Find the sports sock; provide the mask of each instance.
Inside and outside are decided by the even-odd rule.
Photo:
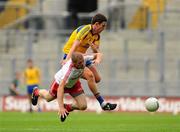
[[[99,94],[101,93],[99,93],[95,94],[95,96],[96,98],[100,104],[101,105],[104,101],[103,97]]]
[[[73,111],[73,108],[71,104],[65,104],[64,107],[65,105],[65,109],[69,112]]]
[[[39,96],[39,89],[36,89],[34,92],[35,96]]]

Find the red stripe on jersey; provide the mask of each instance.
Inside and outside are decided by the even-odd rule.
[[[63,80],[66,82],[70,74],[73,67],[73,63],[71,63],[68,70],[67,71]]]
[[[59,86],[59,84],[54,80],[52,84],[51,85],[49,92],[53,97],[57,97],[57,90]]]

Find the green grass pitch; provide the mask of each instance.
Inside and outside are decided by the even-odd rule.
[[[0,111],[0,132],[180,132],[180,115],[173,116],[172,114],[162,114],[156,113],[152,115],[148,113],[116,113],[110,112],[98,114],[94,113],[78,112],[72,112],[69,116],[64,123],[61,123],[57,116],[57,112],[45,113],[44,112],[38,113],[28,113],[8,112],[4,113]]]

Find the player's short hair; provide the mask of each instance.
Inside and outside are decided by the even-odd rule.
[[[91,24],[95,24],[96,22],[100,23],[105,22],[107,22],[107,20],[106,16],[105,16],[102,14],[99,13],[97,14],[92,18],[91,23]]]
[[[72,55],[72,57],[71,58],[73,63],[77,63],[79,61],[84,61],[83,55],[81,53],[77,52],[73,52]]]

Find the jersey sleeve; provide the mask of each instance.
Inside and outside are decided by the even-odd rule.
[[[60,70],[56,73],[54,77],[55,77],[56,82],[59,83],[63,80],[66,82],[68,77],[69,77],[71,70],[71,66],[69,62],[68,62],[64,64]]]
[[[70,65],[64,72],[64,73],[61,79],[65,81],[66,82],[68,78],[69,77],[71,72],[72,66]]]
[[[78,31],[76,38],[76,40],[81,40],[88,34],[91,29],[92,28],[88,25],[85,26],[81,29]]]

